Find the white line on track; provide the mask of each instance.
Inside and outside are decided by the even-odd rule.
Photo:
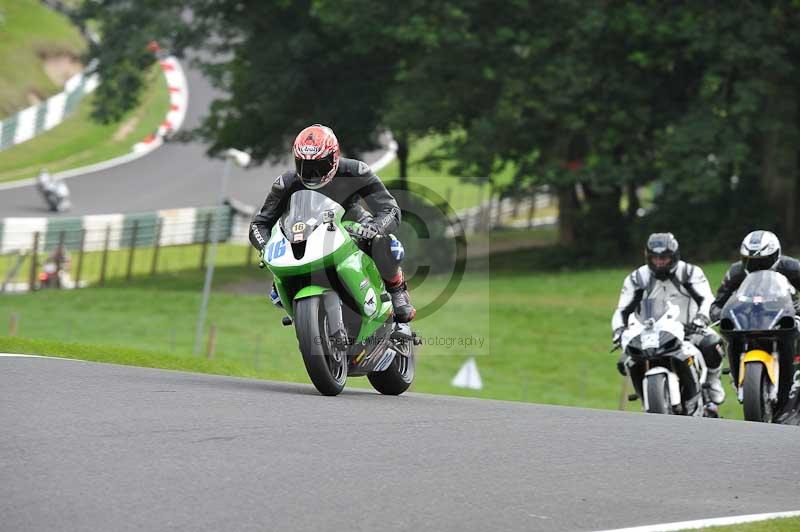
[[[11,358],[37,358],[52,359],[63,360],[76,361],[87,362],[80,359],[67,358],[52,356],[35,355],[27,354],[1,353],[0,354],[0,358],[4,357]]]
[[[800,511],[789,511],[783,512],[746,515],[707,519],[642,526],[601,531],[604,532],[667,532],[696,529],[700,529],[709,527],[741,524],[780,518],[796,517],[800,515]]]

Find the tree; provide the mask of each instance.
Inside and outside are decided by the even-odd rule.
[[[434,133],[446,139],[438,153],[455,163],[454,172],[490,177],[510,165],[516,169],[516,187],[547,184],[555,189],[560,202],[561,239],[564,244],[596,247],[613,253],[629,247],[639,228],[683,229],[707,240],[707,234],[728,229],[722,245],[745,225],[766,224],[790,235],[797,221],[800,124],[800,33],[789,31],[800,23],[800,1],[738,3],[736,9],[702,2],[620,2],[561,0],[496,2],[476,0],[390,4],[360,0],[286,0],[267,2],[232,0],[191,0],[160,3],[152,12],[189,6],[192,22],[177,30],[165,27],[133,2],[99,2],[109,10],[94,10],[108,34],[134,24],[149,38],[163,38],[179,48],[188,45],[205,52],[201,64],[226,95],[215,103],[201,131],[210,142],[212,152],[234,144],[250,149],[257,160],[284,155],[292,134],[311,121],[333,124],[344,145],[355,152],[374,147],[377,132],[390,127],[400,144],[401,173],[407,173],[408,144],[416,137]],[[126,106],[139,86],[135,71],[148,61],[141,52],[144,36],[103,57],[107,88],[98,95],[98,109],[108,115]],[[637,190],[657,183],[659,192],[656,208],[640,220]],[[752,216],[729,221],[731,213],[746,211]],[[753,208],[760,196],[771,208]]]
[[[92,116],[100,122],[107,123],[119,120],[125,112],[138,105],[143,87],[145,71],[157,60],[149,44],[155,38],[170,48],[182,49],[189,36],[188,27],[172,22],[181,18],[184,2],[177,0],[139,0],[135,1],[105,0],[96,0],[83,3],[75,18],[81,21],[94,20],[102,33],[102,42],[91,42],[87,55],[97,63],[95,68],[103,81],[96,90]]]
[[[588,240],[610,249],[626,245],[632,235],[635,209],[628,208],[626,221],[620,213],[620,199],[624,189],[632,206],[636,204],[635,188],[658,180],[662,185],[661,205],[642,224],[684,228],[697,234],[699,226],[711,232],[731,225],[727,214],[739,207],[752,211],[753,193],[765,195],[788,236],[795,216],[797,169],[797,36],[785,29],[797,23],[798,2],[780,2],[772,6],[751,2],[735,10],[698,2],[669,3],[651,1],[636,3],[543,2],[533,7],[523,3],[515,4],[510,17],[480,18],[482,26],[474,31],[505,81],[500,92],[485,100],[480,113],[462,122],[451,144],[450,155],[479,154],[479,161],[463,161],[462,168],[490,168],[509,161],[517,165],[519,178],[556,187],[560,201],[562,241]],[[756,213],[738,225],[768,223],[770,217]],[[733,175],[742,183],[737,193],[730,184]],[[580,226],[582,218],[590,224],[591,232]]]

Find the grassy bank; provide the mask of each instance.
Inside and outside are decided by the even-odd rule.
[[[139,106],[126,114],[119,122],[108,124],[95,123],[90,117],[92,96],[88,96],[81,103],[77,112],[55,128],[29,141],[4,151],[0,160],[0,182],[32,177],[44,167],[52,173],[91,164],[129,153],[133,145],[155,131],[162,122],[169,106],[169,96],[164,78],[159,67],[155,65],[148,74],[147,84]]]
[[[85,50],[86,44],[79,31],[62,15],[47,8],[39,0],[0,0],[0,120],[32,104],[29,96],[34,95],[40,99],[44,99],[60,91],[61,87],[49,78],[44,67],[45,59],[58,56],[77,57]]]
[[[425,392],[603,408],[618,408],[621,380],[614,367],[616,354],[609,354],[609,322],[626,269],[611,269],[582,272],[547,273],[471,271],[442,308],[414,323],[425,343],[419,352],[418,376],[413,389]],[[122,346],[126,349],[186,361],[188,370],[193,370],[198,359],[191,354],[203,272],[193,271],[137,281],[128,287],[91,288],[73,292],[44,292],[0,297],[0,324],[8,323],[13,313],[19,318],[19,336],[28,339],[106,346]],[[293,329],[280,326],[281,314],[265,300],[269,276],[254,267],[224,267],[219,270],[209,315],[218,332],[216,360],[230,365],[224,373],[303,382],[308,382],[297,348]],[[483,391],[467,391],[450,387],[450,380],[469,356],[475,356],[484,381]],[[422,309],[441,294],[448,280],[432,277],[413,290],[415,304]],[[721,279],[727,264],[717,263],[705,267],[713,285]],[[731,398],[721,410],[726,417],[741,418],[740,407]],[[60,350],[33,345],[30,349],[47,354],[61,354]],[[7,338],[0,340],[0,351],[14,348]],[[638,405],[628,403],[627,409],[638,410]]]
[[[409,157],[408,180],[426,186],[442,198],[448,200],[452,208],[457,211],[474,206],[488,199],[490,190],[488,185],[480,185],[450,175],[449,170],[455,166],[451,163],[442,163],[439,168],[430,163],[430,159],[441,142],[441,138],[434,136],[428,136],[414,141],[411,145],[411,152]],[[384,180],[399,179],[399,163],[395,160],[379,173]],[[502,185],[509,183],[513,177],[510,170],[501,174],[492,176],[495,183]]]

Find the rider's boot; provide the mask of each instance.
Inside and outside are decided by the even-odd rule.
[[[402,270],[393,278],[388,280],[384,280],[388,291],[391,297],[396,322],[405,323],[412,321],[415,317],[416,311],[411,302],[410,298],[404,278]]]
[[[792,384],[785,407],[778,419],[778,423],[800,425],[800,356],[795,356],[793,370]]]
[[[716,368],[709,368],[706,381],[708,385],[707,392],[708,390],[709,399],[714,403],[718,405],[723,403],[726,395],[720,379],[722,370],[722,365]]]

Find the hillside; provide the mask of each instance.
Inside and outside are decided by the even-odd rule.
[[[37,0],[0,0],[0,119],[59,92],[65,80],[82,69],[79,59],[87,44],[78,30],[62,15],[46,7]]]

